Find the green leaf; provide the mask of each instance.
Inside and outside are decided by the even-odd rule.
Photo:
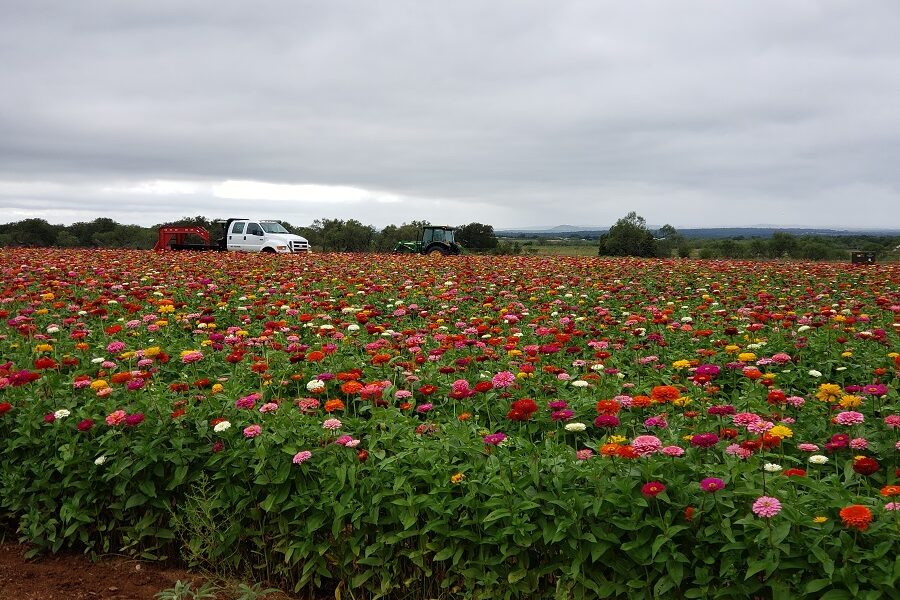
[[[526,576],[528,572],[527,569],[520,569],[509,573],[507,579],[510,584],[518,582]]]
[[[831,579],[815,579],[808,582],[804,589],[805,593],[809,594],[820,591],[831,584]]]
[[[454,552],[454,548],[450,547],[445,547],[434,556],[433,559],[435,561],[442,561],[447,559],[452,556]]]
[[[852,595],[846,590],[830,590],[823,595],[819,597],[819,600],[852,600]]]

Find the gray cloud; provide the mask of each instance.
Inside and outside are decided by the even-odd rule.
[[[900,214],[900,79],[900,5],[892,1],[634,2],[297,2],[49,2],[0,2],[0,174],[0,202],[11,219],[37,215],[55,223],[104,217],[148,225],[184,215],[223,216],[253,212],[303,225],[317,218],[354,218],[379,226],[416,219],[455,223],[482,221],[499,227],[560,224],[607,225],[634,209],[651,223],[690,226],[776,224],[861,227],[895,225]],[[352,187],[364,191],[358,199],[335,201],[336,194],[283,198],[217,198],[216,185],[237,180],[279,185]],[[156,181],[181,183],[150,191]]]

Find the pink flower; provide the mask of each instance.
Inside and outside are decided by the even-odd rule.
[[[261,425],[254,424],[247,427],[243,429],[243,435],[247,438],[252,438],[256,437],[260,435],[262,430]]]
[[[845,411],[840,413],[834,418],[835,422],[841,425],[850,426],[863,423],[864,421],[864,417],[861,413],[854,411]]]
[[[736,425],[741,426],[747,426],[758,421],[762,420],[761,417],[753,413],[744,412],[735,414],[732,418],[732,422]]]
[[[204,356],[201,352],[197,351],[192,351],[185,354],[181,357],[181,362],[184,364],[189,364],[197,362],[201,360]]]
[[[269,402],[262,405],[259,410],[262,413],[274,412],[278,408],[278,404],[273,402]]]
[[[490,379],[495,388],[507,388],[516,382],[516,376],[508,371],[501,371],[495,375]]]
[[[819,450],[818,445],[810,443],[802,443],[797,446],[799,450],[806,452],[815,452]]]
[[[576,452],[576,456],[577,460],[582,461],[589,460],[592,456],[594,452],[590,449],[582,449],[577,451]]]
[[[108,415],[106,418],[106,424],[110,426],[116,426],[122,423],[125,419],[127,415],[124,410],[116,410]]]
[[[766,432],[774,426],[773,422],[760,420],[755,422],[748,425],[747,428],[748,431],[755,434],[762,434]]]
[[[702,490],[710,493],[714,493],[724,488],[725,486],[724,482],[720,479],[716,478],[706,478],[701,481],[699,485]]]
[[[775,498],[766,496],[761,496],[752,504],[752,511],[758,516],[764,518],[770,518],[778,514],[781,510],[782,506],[779,500]]]
[[[305,450],[299,452],[295,454],[292,460],[293,464],[301,464],[305,462],[310,459],[312,455],[311,451]]]
[[[900,510],[900,502],[889,502],[884,506],[885,510],[891,511],[895,511]]]
[[[121,352],[125,350],[126,346],[123,342],[119,341],[114,341],[107,345],[107,351],[111,353],[117,353]]]
[[[662,447],[661,452],[664,454],[671,457],[679,457],[684,455],[685,451],[684,449],[678,446],[671,445],[671,446]]]
[[[658,437],[647,435],[643,435],[633,439],[631,446],[636,453],[641,456],[646,456],[658,452],[661,446],[661,443]]]
[[[505,434],[501,432],[490,434],[484,436],[483,441],[485,444],[490,445],[497,446],[507,438]]]
[[[322,427],[329,430],[334,431],[338,429],[342,426],[342,422],[338,419],[334,418],[331,418],[324,421]]]
[[[884,421],[885,425],[891,428],[900,428],[900,415],[890,415],[886,417],[885,416]]]
[[[868,443],[866,439],[862,438],[853,438],[849,443],[850,448],[858,450],[866,449],[868,447]]]

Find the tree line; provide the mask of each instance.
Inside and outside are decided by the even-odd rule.
[[[149,249],[154,247],[160,226],[188,226],[203,227],[209,231],[213,240],[222,235],[222,224],[203,216],[194,216],[146,227],[120,224],[109,218],[98,218],[89,222],[78,222],[71,225],[53,225],[43,219],[35,218],[0,225],[0,247],[16,246],[82,248],[120,248]],[[320,219],[305,227],[299,227],[283,221],[278,221],[288,230],[307,239],[317,251],[391,251],[399,241],[412,241],[420,238],[423,225],[429,225],[424,221],[414,221],[397,225],[390,225],[380,230],[371,225],[366,225],[356,220]],[[469,250],[489,252],[506,252],[508,247],[498,241],[492,225],[473,222],[456,228],[456,241]]]
[[[874,252],[877,260],[896,256],[900,247],[900,237],[895,236],[859,234],[855,235],[833,236],[795,235],[785,232],[773,232],[770,237],[707,239],[687,239],[671,225],[665,225],[654,233],[647,227],[645,219],[633,211],[620,219],[604,234],[600,235],[598,253],[602,256],[671,257],[764,259],[845,260],[853,250]]]

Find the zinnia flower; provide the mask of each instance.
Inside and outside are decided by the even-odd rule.
[[[301,464],[305,462],[310,459],[312,455],[311,451],[307,450],[303,450],[295,454],[292,460],[293,464]]]
[[[660,493],[664,492],[666,488],[661,482],[653,481],[647,483],[642,486],[641,491],[644,496],[649,498],[656,497]]]
[[[860,531],[866,531],[873,518],[872,511],[863,505],[854,504],[841,509],[839,514],[843,522],[846,527],[854,528]]]
[[[773,497],[761,496],[752,504],[752,510],[757,516],[765,518],[770,518],[778,514],[781,510],[782,506],[779,500]]]
[[[661,446],[661,442],[657,437],[648,435],[635,437],[631,444],[631,445],[636,453],[641,456],[647,456],[657,452]]]
[[[724,482],[720,479],[716,478],[706,478],[701,481],[699,485],[702,490],[710,493],[714,493],[724,488],[725,486]]]

